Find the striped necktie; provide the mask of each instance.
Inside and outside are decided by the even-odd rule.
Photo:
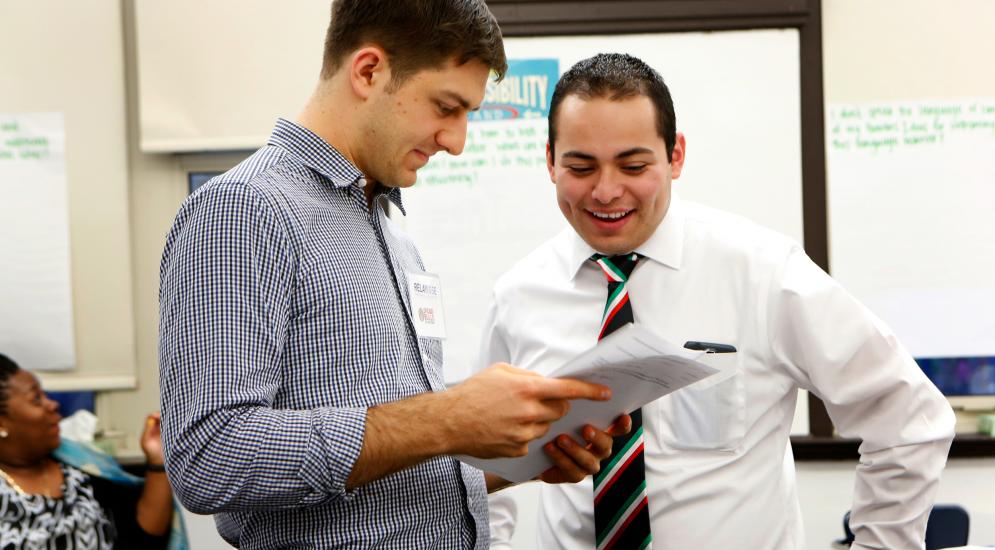
[[[640,550],[652,547],[644,464],[641,410],[637,409],[631,413],[632,425],[631,433],[613,438],[613,453],[601,462],[600,472],[594,476],[594,497],[596,546],[597,550],[606,550],[611,548]],[[639,258],[638,254],[632,253],[627,255],[608,257],[596,253],[590,260],[596,262],[604,273],[608,282],[608,297],[599,334],[599,340],[624,325],[633,322],[633,314],[626,286],[627,281]]]

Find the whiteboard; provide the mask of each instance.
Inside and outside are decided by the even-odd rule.
[[[884,320],[915,357],[995,356],[995,98],[979,98],[833,103],[827,110],[828,183],[830,219],[830,258],[835,278]]]
[[[505,41],[509,60],[556,58],[561,73],[576,62],[600,52],[625,52],[643,59],[661,73],[670,88],[675,104],[677,126],[687,137],[687,158],[681,178],[674,182],[674,191],[682,197],[739,214],[802,241],[799,40],[797,30],[768,30],[571,37],[510,38]],[[418,184],[403,194],[407,215],[402,221],[422,252],[428,270],[441,276],[448,334],[444,346],[447,383],[467,377],[478,360],[478,344],[493,282],[515,262],[565,226],[545,165],[544,154],[547,129],[544,119],[521,118],[470,122],[465,153],[457,158],[438,154],[419,174]]]

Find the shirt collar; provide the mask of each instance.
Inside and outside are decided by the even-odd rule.
[[[386,192],[382,192],[382,196],[385,196],[398,208],[402,215],[406,216],[407,214],[402,202],[402,198],[401,189],[397,187],[388,187]]]
[[[676,270],[680,269],[682,264],[685,226],[685,215],[683,206],[677,195],[672,195],[668,210],[660,224],[652,234],[649,239],[636,248],[635,252],[646,258]],[[580,237],[573,229],[568,227],[566,231],[570,232],[569,247],[566,258],[570,276],[575,277],[577,273],[589,258],[597,252]]]
[[[294,122],[279,117],[267,145],[280,148],[297,157],[307,166],[322,176],[337,188],[354,186],[362,193],[365,185],[373,185],[373,182],[367,182],[362,172],[332,146],[312,131]],[[394,187],[388,187],[379,194],[386,197],[398,207],[402,214],[406,214],[401,201],[401,189]]]

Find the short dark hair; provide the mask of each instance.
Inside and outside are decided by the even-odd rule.
[[[648,96],[655,107],[657,118],[657,132],[666,144],[668,163],[672,158],[676,137],[676,125],[673,103],[669,90],[660,74],[640,59],[630,55],[614,53],[610,54],[602,53],[574,64],[559,80],[552,95],[548,120],[548,136],[551,154],[555,152],[556,127],[559,104],[571,94],[586,100],[606,97],[615,102],[640,95]]]
[[[10,378],[20,371],[20,367],[11,359],[4,354],[0,354],[0,415],[7,415],[7,403],[9,396],[7,391]]]
[[[508,69],[501,31],[495,18],[483,0],[334,0],[331,9],[331,20],[326,36],[321,76],[328,79],[338,70],[346,55],[368,42],[376,43],[387,52],[392,72],[392,85],[397,88],[407,78],[422,69],[440,67],[452,57],[461,65],[471,60],[478,60],[497,73],[497,80],[501,80]]]

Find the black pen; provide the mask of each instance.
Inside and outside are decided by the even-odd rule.
[[[735,347],[731,345],[716,343],[697,341],[686,341],[683,348],[696,351],[704,351],[707,353],[734,353],[737,351]]]

